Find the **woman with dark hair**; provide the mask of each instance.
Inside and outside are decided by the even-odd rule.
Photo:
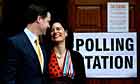
[[[84,63],[83,58],[79,52],[72,50],[73,48],[73,34],[69,29],[67,26],[62,20],[58,19],[54,21],[53,20],[52,28],[51,26],[50,33],[50,40],[52,44],[52,48],[50,57],[48,65],[48,69],[50,84],[75,84],[77,83],[82,84],[84,83],[85,75]]]

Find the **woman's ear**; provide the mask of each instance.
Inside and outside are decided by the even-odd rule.
[[[68,31],[66,29],[65,31],[65,35],[67,38],[68,34]]]

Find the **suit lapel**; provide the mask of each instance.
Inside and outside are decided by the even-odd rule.
[[[34,62],[32,63],[36,63],[35,64],[38,68],[40,71],[41,73],[41,67],[39,62],[38,57],[35,50],[34,49],[29,39],[25,33],[23,33],[23,42],[22,43],[24,44],[22,44],[24,48],[24,50],[23,50],[25,54],[29,55],[29,58]],[[43,55],[44,55],[44,54],[43,53]]]

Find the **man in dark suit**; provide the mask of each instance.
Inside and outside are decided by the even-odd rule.
[[[40,45],[34,42],[38,42],[38,39],[40,35],[46,34],[46,30],[50,27],[49,23],[51,19],[51,15],[50,12],[41,6],[40,6],[33,4],[32,5],[31,4],[26,12],[26,19],[27,25],[23,32],[20,33],[8,39],[8,63],[7,68],[8,72],[5,75],[5,79],[7,83],[8,84],[47,84],[46,78],[47,70],[47,63],[46,65],[47,57],[49,52],[46,52],[46,51],[43,46]]]

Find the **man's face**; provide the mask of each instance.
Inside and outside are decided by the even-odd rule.
[[[42,20],[40,24],[40,28],[41,34],[46,35],[46,32],[47,28],[50,28],[50,24],[49,23],[51,20],[51,16],[50,12],[48,12],[46,17],[44,18],[42,18]]]

